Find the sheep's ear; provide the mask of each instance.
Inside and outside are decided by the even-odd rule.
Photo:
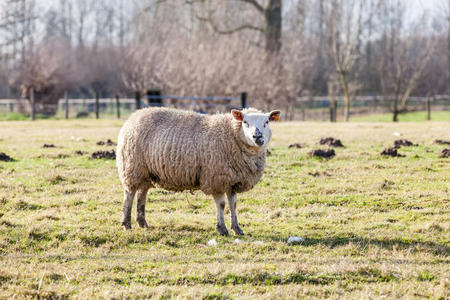
[[[231,113],[235,120],[242,121],[244,116],[243,115],[242,111],[241,111],[234,109],[230,111],[232,112]]]
[[[278,110],[274,110],[269,113],[269,121],[279,121],[280,113],[282,113]]]

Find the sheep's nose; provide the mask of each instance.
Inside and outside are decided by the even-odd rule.
[[[264,143],[264,139],[262,135],[263,134],[258,134],[256,135],[257,134],[253,135],[253,137],[255,141],[255,142],[257,145],[262,146]]]

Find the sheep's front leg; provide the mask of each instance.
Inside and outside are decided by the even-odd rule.
[[[225,199],[225,194],[214,195],[214,197],[217,209],[217,228],[218,232],[222,235],[228,236],[228,234],[229,234],[224,221],[224,217]]]
[[[240,227],[238,223],[238,221],[236,211],[237,194],[235,193],[227,193],[229,205],[231,218],[231,229],[238,235],[244,235],[244,233]]]
[[[131,213],[133,201],[135,195],[135,191],[129,191],[125,190],[124,192],[124,196],[123,211],[122,226],[126,229],[131,229]]]

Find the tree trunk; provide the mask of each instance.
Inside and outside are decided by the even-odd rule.
[[[345,71],[341,72],[340,71],[340,75],[344,92],[344,119],[347,123],[349,121],[350,115],[350,97],[348,85],[347,78]]]
[[[35,101],[34,88],[31,88],[30,90],[30,94],[31,110],[31,120],[35,120]]]
[[[393,118],[393,122],[398,122],[398,116],[399,112],[398,107],[398,98],[399,97],[395,96],[394,101]]]
[[[266,24],[265,30],[266,48],[267,53],[275,53],[279,51],[281,47],[282,22],[282,0],[270,0],[268,5],[264,12]]]
[[[96,119],[99,119],[99,94],[97,91],[95,94],[95,109]]]
[[[65,104],[65,119],[68,119],[69,117],[69,108],[68,93],[66,90],[64,94]]]

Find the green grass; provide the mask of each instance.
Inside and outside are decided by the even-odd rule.
[[[124,120],[87,120],[45,120],[0,123],[0,150],[15,158],[15,162],[0,162],[0,298],[190,298],[195,299],[256,298],[339,298],[356,299],[379,298],[419,298],[446,299],[449,288],[449,229],[450,159],[439,158],[439,153],[445,147],[432,143],[436,138],[450,140],[449,122],[389,123],[274,123],[272,155],[268,157],[264,179],[252,190],[238,196],[238,217],[246,236],[240,237],[241,243],[235,243],[236,236],[218,237],[215,227],[216,212],[213,200],[199,192],[174,193],[156,189],[150,191],[146,208],[149,230],[139,229],[133,217],[133,230],[125,231],[120,227],[122,191],[113,160],[89,160],[89,154],[96,150],[114,148],[96,145],[97,140],[115,139]],[[319,147],[316,142],[325,135],[340,138],[346,147],[336,149],[336,157],[329,160],[310,158],[306,152]],[[382,158],[378,152],[394,142],[393,131],[420,145],[398,149],[406,158]],[[299,245],[288,245],[286,241],[289,236],[302,236],[306,240]],[[290,143],[306,143],[305,149],[287,149]],[[218,241],[218,247],[207,246],[207,241],[214,238]],[[45,143],[54,143],[58,148],[40,148]],[[78,150],[86,151],[82,156],[74,153]]]
[[[392,122],[393,116],[392,112],[385,114],[375,114],[360,116],[352,116],[350,121],[357,122]],[[416,122],[427,121],[426,119],[427,113],[423,111],[419,112],[412,112],[399,115],[399,122]],[[431,121],[450,121],[450,111],[431,111]]]
[[[25,120],[29,120],[29,115],[16,112],[10,112],[6,113],[0,113],[0,121],[16,121]]]

